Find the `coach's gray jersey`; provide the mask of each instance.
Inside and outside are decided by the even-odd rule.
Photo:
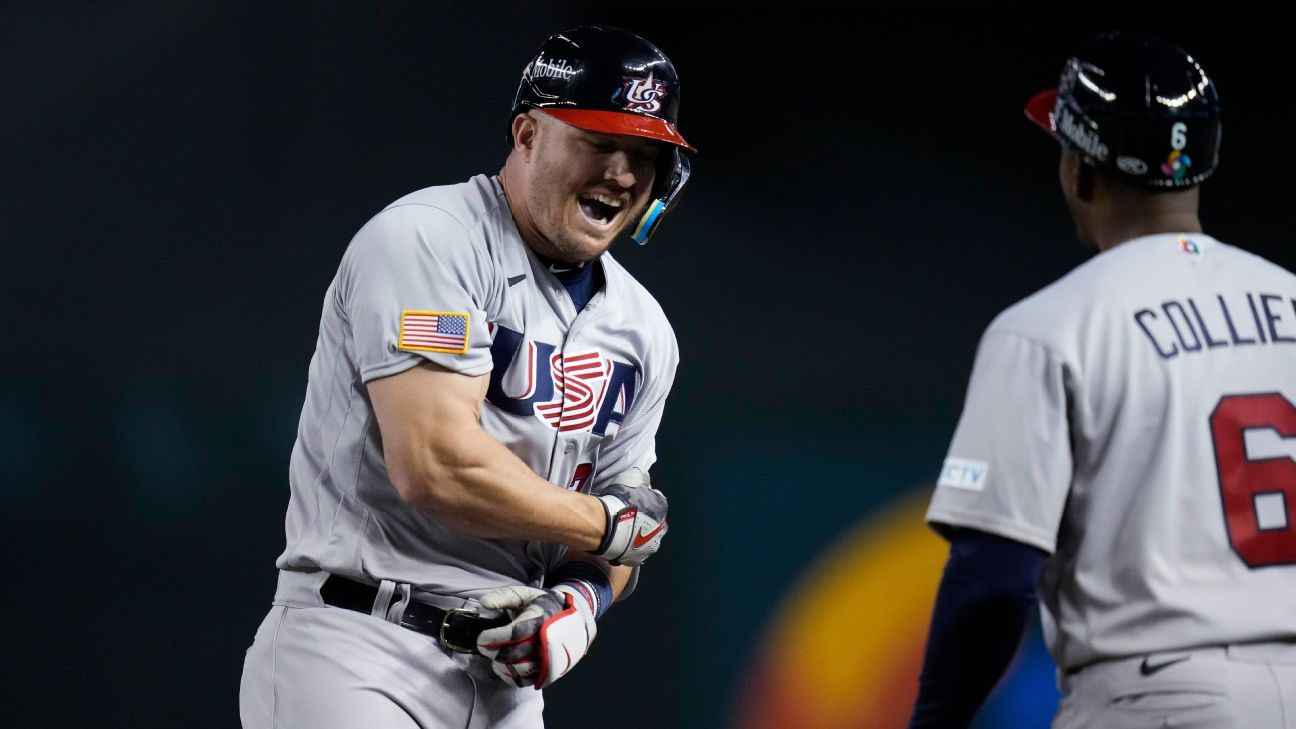
[[[556,487],[588,490],[629,467],[649,468],[655,460],[654,439],[679,356],[674,334],[657,302],[607,253],[600,258],[606,282],[583,311],[577,312],[567,291],[520,238],[498,179],[480,175],[463,184],[424,189],[398,200],[369,221],[354,237],[325,296],[318,342],[310,367],[306,397],[290,467],[291,497],[286,519],[287,548],[276,563],[284,570],[318,570],[370,581],[390,578],[434,593],[471,597],[503,584],[538,584],[565,548],[547,544],[473,538],[450,529],[402,502],[390,482],[366,382],[406,370],[425,360],[467,375],[491,374],[490,390],[482,411],[482,427]]]
[[[1199,234],[1148,236],[1118,245],[999,315],[980,343],[965,405],[926,518],[937,524],[971,527],[1014,539],[1053,553],[1040,580],[1046,639],[1061,669],[1074,668],[1096,660],[1199,645],[1296,638],[1296,413],[1296,276],[1258,257]]]

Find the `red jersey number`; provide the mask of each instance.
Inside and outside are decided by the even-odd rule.
[[[1227,532],[1232,548],[1250,569],[1296,563],[1296,461],[1286,455],[1248,460],[1244,433],[1251,429],[1274,429],[1284,438],[1296,438],[1296,407],[1278,392],[1223,396],[1211,416],[1210,421]]]

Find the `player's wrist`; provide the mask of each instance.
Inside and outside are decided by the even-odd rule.
[[[595,552],[604,541],[607,528],[607,521],[606,510],[598,498],[585,494],[572,494],[578,497],[575,503],[574,511],[577,528],[574,537],[566,544],[569,548],[585,552]]]
[[[574,561],[561,564],[547,578],[547,586],[556,591],[572,594],[578,606],[583,610],[587,609],[594,620],[600,618],[610,607],[614,600],[612,587],[609,575],[597,566],[588,562]]]

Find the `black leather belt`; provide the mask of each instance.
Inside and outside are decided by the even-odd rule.
[[[445,610],[429,604],[418,602],[412,596],[398,623],[403,627],[435,638],[447,649],[458,652],[475,653],[477,637],[482,631],[507,624],[510,620],[505,616],[490,618],[482,617],[474,611],[462,608]],[[331,574],[321,586],[320,594],[325,604],[371,615],[378,593],[378,588]],[[393,593],[393,599],[400,597]]]

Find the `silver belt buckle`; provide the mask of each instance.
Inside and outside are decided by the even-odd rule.
[[[467,648],[456,645],[447,638],[446,631],[450,620],[452,616],[458,614],[466,616],[479,617],[479,614],[474,610],[463,608],[457,608],[446,611],[441,623],[438,634],[441,644],[449,650],[453,652],[464,653],[476,653],[476,645]]]

